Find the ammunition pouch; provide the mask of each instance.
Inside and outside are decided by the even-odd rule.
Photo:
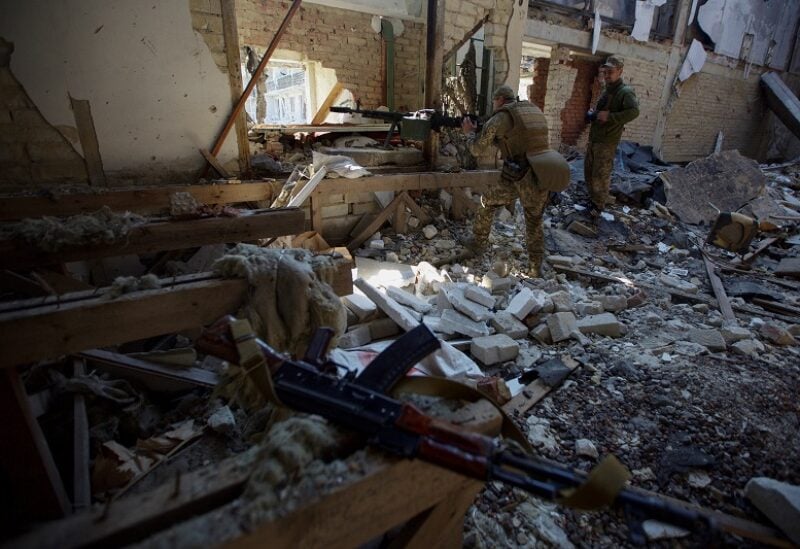
[[[526,157],[522,156],[523,157],[508,158],[504,159],[501,172],[501,177],[504,181],[511,182],[517,182],[524,178],[530,171],[530,165]]]

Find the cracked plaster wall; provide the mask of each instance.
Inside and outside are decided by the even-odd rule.
[[[10,68],[47,123],[62,130],[79,153],[80,145],[74,138],[75,123],[68,97],[89,100],[104,168],[110,184],[187,181],[196,178],[197,170],[206,163],[198,152],[199,147],[210,148],[230,112],[231,100],[227,73],[220,66],[223,62],[219,0],[147,3],[118,0],[66,0],[59,2],[40,0],[15,0],[6,3],[4,17],[0,18],[0,35],[16,45]],[[234,160],[237,154],[235,136],[230,136],[219,155],[223,162]]]

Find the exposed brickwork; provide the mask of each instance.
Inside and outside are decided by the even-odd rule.
[[[599,61],[591,61],[584,59],[573,59],[566,64],[576,69],[575,79],[573,85],[572,92],[561,112],[561,140],[564,145],[576,145],[579,138],[586,128],[585,115],[591,103],[594,91],[599,88],[597,77],[599,65]]]
[[[704,157],[713,152],[718,132],[722,131],[724,136],[723,149],[738,149],[743,155],[757,157],[765,129],[761,122],[766,112],[759,86],[760,73],[754,69],[746,80],[740,70],[723,69],[724,75],[701,72],[694,75],[683,83],[679,96],[674,102],[666,122],[664,140],[664,157],[672,162],[689,161]]]
[[[550,59],[546,58],[538,58],[534,60],[534,69],[533,84],[529,92],[529,99],[543,111],[545,106]]]
[[[190,0],[190,10],[192,25],[193,29],[203,38],[213,58],[215,63],[221,71],[227,72],[227,59],[225,53],[225,48],[223,32],[222,14],[220,0]]]
[[[88,178],[83,159],[61,133],[47,122],[30,99],[24,89],[7,67],[0,67],[0,185],[22,185],[56,183],[88,183]],[[77,133],[74,128],[64,129],[74,134],[77,140]]]
[[[383,67],[381,37],[371,29],[372,15],[305,3],[294,16],[281,40],[279,48],[303,54],[310,60],[320,61],[324,67],[334,69],[339,82],[367,107],[377,107],[383,103]],[[425,33],[423,24],[404,20],[404,33],[395,40],[395,105],[411,107],[420,105],[421,83],[424,79],[424,53]],[[237,4],[241,44],[262,51],[267,47],[288,10],[291,2],[268,0],[243,0]],[[423,45],[422,56],[419,46]]]
[[[666,63],[662,64],[651,61],[642,60],[629,56],[625,60],[625,66],[623,75],[624,81],[634,89],[640,105],[640,114],[638,118],[627,125],[621,139],[635,142],[644,145],[653,145],[659,113],[659,102],[667,72]]]

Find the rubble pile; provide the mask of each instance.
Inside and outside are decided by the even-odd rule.
[[[705,243],[709,226],[686,224],[648,191],[638,207],[621,194],[595,227],[583,212],[584,194],[576,184],[545,210],[549,269],[542,280],[522,277],[526,261],[521,211],[501,210],[493,228],[490,253],[471,259],[460,244],[470,232],[444,216],[449,204],[445,192],[425,204],[442,212],[432,224],[404,234],[375,234],[356,254],[357,265],[368,265],[365,276],[386,298],[474,360],[484,376],[500,377],[514,396],[531,380],[538,378],[544,365],[567,353],[582,365],[560,388],[517,421],[541,455],[583,470],[591,469],[604,454],[613,453],[634,473],[632,484],[740,516],[760,517],[743,490],[752,477],[768,477],[793,485],[800,485],[800,471],[793,456],[800,454],[800,412],[796,397],[800,375],[800,272],[800,241],[796,165],[758,167],[765,183],[759,199],[772,201],[770,222],[751,247],[761,253],[737,255]],[[558,508],[542,511],[549,521],[540,538],[514,509],[536,506],[526,494],[491,483],[469,515],[465,541],[471,546],[492,546],[500,538],[513,545],[561,544],[559,531],[576,544],[627,545],[627,525],[606,513],[586,515]],[[400,330],[381,308],[358,293],[345,298],[349,326],[339,345],[358,349]],[[729,303],[734,317],[723,315],[707,267],[722,279],[723,299]],[[646,525],[650,539],[686,535]],[[616,184],[626,176],[617,172]]]

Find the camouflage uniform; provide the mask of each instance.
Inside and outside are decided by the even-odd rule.
[[[584,174],[591,200],[596,210],[603,210],[608,201],[612,170],[615,153],[626,123],[635,119],[639,114],[638,101],[633,90],[620,79],[616,82],[609,84],[599,98],[596,111],[606,110],[610,111],[608,120],[604,123],[594,119],[591,125],[584,166]]]
[[[478,212],[473,226],[475,246],[483,248],[487,245],[495,212],[501,206],[508,206],[513,212],[513,202],[518,197],[524,210],[526,225],[526,239],[531,275],[539,276],[544,249],[543,228],[542,222],[544,209],[547,203],[549,191],[541,187],[535,173],[531,170],[518,182],[510,182],[500,178],[497,184],[492,186],[482,197],[481,203],[482,207]],[[547,128],[543,113],[534,105],[525,100],[505,104],[487,121],[479,135],[470,135],[467,139],[467,146],[473,155],[478,156],[487,148],[494,145],[499,147],[504,158],[511,156],[515,158],[525,154],[528,149],[546,149],[548,138]]]

